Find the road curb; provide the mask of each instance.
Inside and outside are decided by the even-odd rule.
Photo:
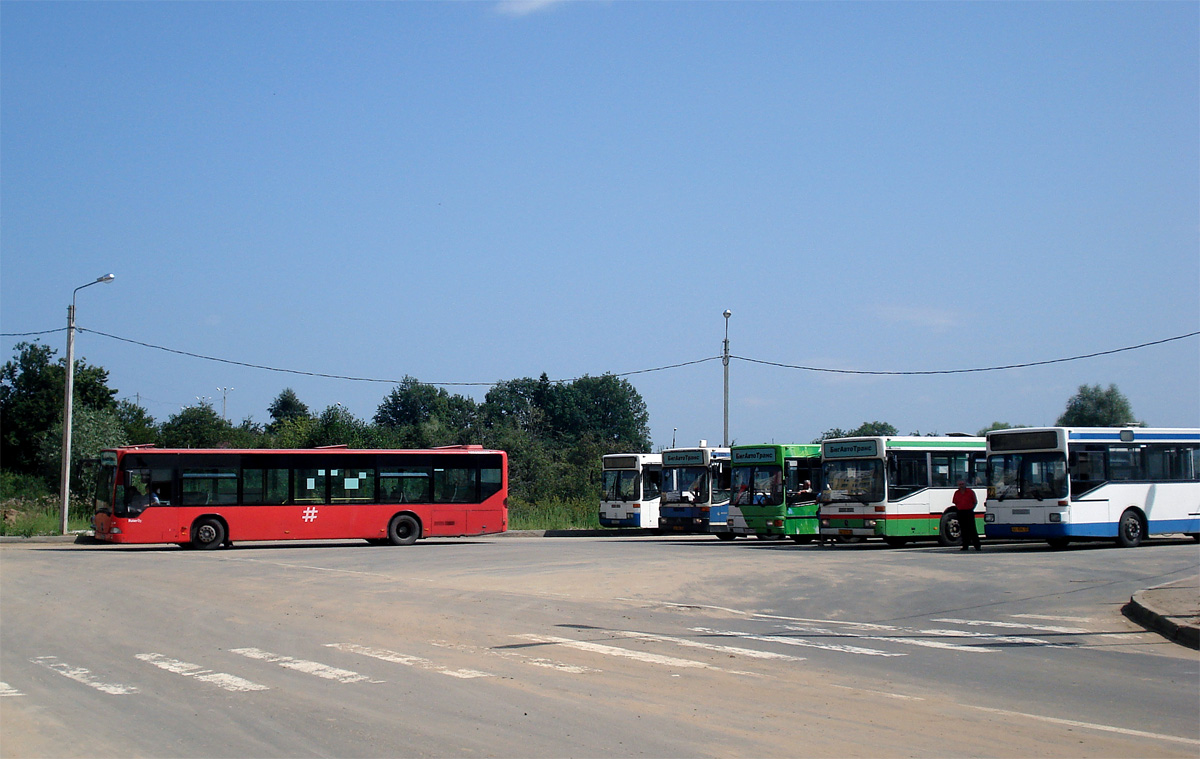
[[[1189,594],[1195,586],[1195,580],[1189,579],[1154,587],[1136,592],[1122,609],[1123,614],[1128,618],[1178,644],[1200,651],[1200,626],[1196,623],[1200,615],[1196,604],[1186,602],[1195,598]],[[1183,599],[1183,603],[1176,601],[1167,605],[1162,602],[1175,595]]]

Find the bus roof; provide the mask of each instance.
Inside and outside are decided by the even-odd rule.
[[[330,454],[360,455],[365,454],[434,454],[457,453],[507,453],[497,449],[486,449],[480,445],[462,445],[446,446],[422,449],[359,449],[342,446],[328,446],[313,448],[293,449],[199,448],[159,448],[152,445],[134,445],[105,449],[106,452],[131,453],[224,455],[235,454],[272,454],[276,455],[289,454],[309,455]]]

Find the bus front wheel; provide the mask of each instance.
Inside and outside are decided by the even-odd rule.
[[[1136,511],[1129,509],[1123,513],[1118,526],[1117,544],[1122,547],[1137,547],[1142,542],[1145,531],[1140,517]]]
[[[213,550],[225,542],[225,527],[218,519],[207,517],[199,520],[193,525],[191,543],[193,547],[203,550]]]
[[[401,514],[394,517],[389,524],[388,531],[388,539],[391,544],[397,546],[413,545],[420,535],[420,526],[418,522],[411,514]]]
[[[959,546],[962,541],[961,527],[958,521],[957,515],[951,512],[945,512],[940,520],[938,539],[939,545],[946,547],[951,546]]]

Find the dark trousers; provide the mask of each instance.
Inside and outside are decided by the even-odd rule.
[[[981,550],[981,541],[977,530],[974,511],[957,510],[957,515],[960,528],[962,550],[968,550],[968,546],[974,546],[977,550]]]

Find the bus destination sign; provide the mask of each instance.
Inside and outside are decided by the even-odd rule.
[[[878,440],[863,440],[863,441],[841,442],[828,442],[824,444],[824,458],[844,458],[879,457]]]

